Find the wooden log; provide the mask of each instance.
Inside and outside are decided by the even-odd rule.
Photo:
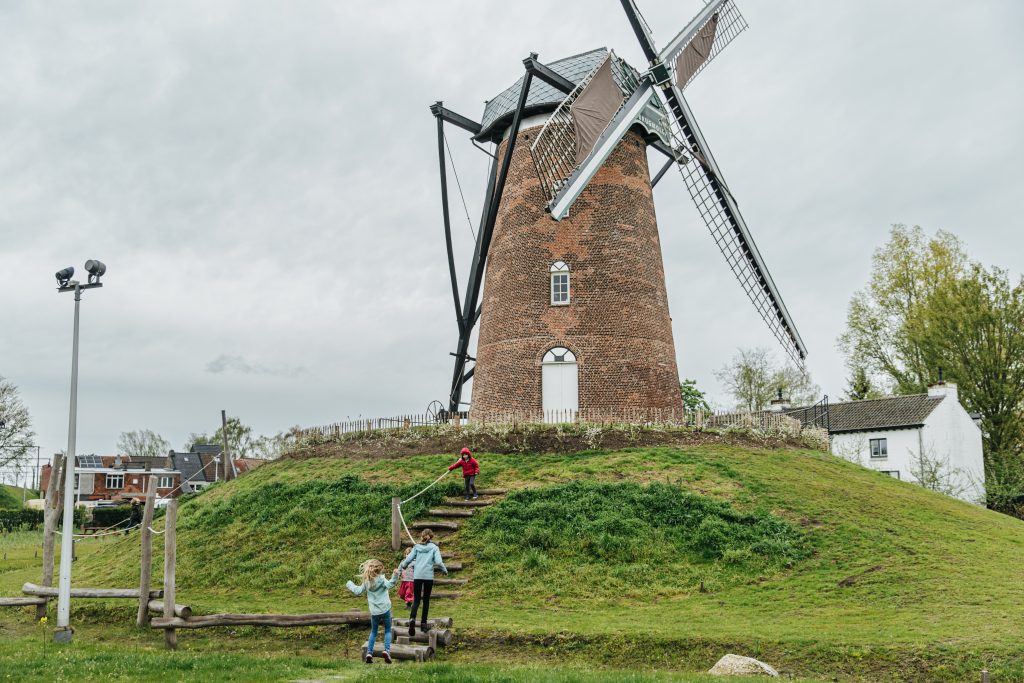
[[[473,509],[463,510],[431,509],[427,513],[432,516],[446,518],[465,518],[472,517],[475,513]]]
[[[64,456],[58,453],[54,455],[53,462],[51,466],[51,475],[47,485],[46,496],[44,507],[44,530],[42,554],[42,569],[41,586],[53,586],[56,526],[62,512],[62,508],[60,502],[63,489],[64,463]],[[45,602],[36,608],[36,620],[41,619],[47,615],[47,606]]]
[[[471,500],[467,500],[452,498],[443,499],[444,504],[456,507],[480,507],[493,505],[496,501],[483,499]]]
[[[484,489],[478,489],[477,494],[485,496],[502,496],[507,493],[507,489],[495,488],[488,488]]]
[[[194,615],[187,619],[176,617],[159,617],[151,619],[150,626],[154,628],[186,628],[191,629],[224,626],[257,626],[290,627],[350,624],[368,626],[370,622],[369,612],[343,612],[341,613],[318,613],[293,615],[273,614],[228,614]]]
[[[134,588],[125,589],[113,588],[76,588],[72,587],[70,597],[85,598],[139,598],[139,590]],[[26,581],[22,588],[23,593],[36,596],[54,598],[58,596],[58,588],[41,586]],[[149,590],[149,598],[163,598],[163,590]]]
[[[189,605],[173,604],[173,616],[185,619],[191,618],[193,613],[192,609]],[[150,600],[148,605],[150,612],[155,613],[158,615],[165,616],[165,601],[161,600]]]
[[[428,646],[418,645],[405,645],[393,644],[389,653],[393,659],[422,662],[432,658],[434,654],[434,650]],[[381,638],[378,638],[374,647],[374,657],[380,657],[384,651],[384,646]],[[367,649],[368,641],[363,644],[361,651],[361,659],[365,660]]]
[[[163,607],[163,617],[168,618],[179,617],[186,618],[192,614],[190,608],[188,615],[183,614],[183,609],[180,613],[178,608],[183,606],[175,605],[176,589],[176,532],[177,498],[172,498],[167,505],[165,520],[164,545],[164,576],[163,581],[165,596]],[[168,627],[164,632],[165,648],[174,650],[177,646],[177,639],[176,630]]]
[[[450,629],[453,625],[453,619],[450,617],[428,618],[427,623],[433,628],[441,628]],[[393,626],[409,627],[411,621],[409,618],[393,618]],[[420,621],[416,621],[415,623],[418,630]]]
[[[416,635],[410,637],[404,634],[397,636],[397,642],[407,644],[402,642],[405,641],[411,643],[428,644],[435,648],[440,647],[447,647],[453,639],[453,635],[451,630],[443,628],[433,628],[426,632],[422,632],[417,628]]]
[[[466,579],[438,578],[434,578],[434,585],[446,585],[461,586],[465,585],[469,581]]]
[[[455,592],[433,592],[431,595],[431,600],[458,599],[461,595],[461,593]]]
[[[463,563],[459,562],[452,562],[450,563],[446,563],[446,567],[450,572],[455,571],[461,571],[463,568]],[[440,572],[440,566],[435,564],[435,570]]]
[[[410,529],[430,529],[436,531],[444,530],[453,531],[457,531],[459,527],[458,523],[454,522],[444,521],[436,520],[438,521],[417,521],[410,525]]]
[[[45,607],[48,603],[48,599],[43,597],[20,597],[6,598],[0,597],[0,606],[22,606],[33,605],[37,606],[41,605]]]
[[[146,500],[141,527],[140,542],[140,575],[139,602],[137,612],[137,626],[142,627],[148,624],[149,620],[148,600],[147,595],[151,586],[152,558],[152,533],[149,529],[152,525],[157,481],[156,475],[151,475],[147,478],[142,479],[144,483],[148,482],[145,488],[146,494]]]

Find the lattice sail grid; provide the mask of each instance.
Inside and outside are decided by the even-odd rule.
[[[686,164],[677,164],[693,200],[712,236],[731,269],[760,315],[779,342],[798,366],[803,367],[803,352],[789,328],[781,304],[776,301],[767,284],[766,278],[729,214],[724,209],[723,200],[702,163],[695,159]]]
[[[663,63],[671,69],[673,81],[682,91],[712,60],[748,26],[746,21],[733,0],[726,0],[717,12],[717,26],[715,30],[715,37],[710,51],[707,57],[699,67],[683,82],[677,81],[676,66],[676,58],[692,41],[688,41],[667,56]],[[694,35],[698,34],[703,27],[712,20],[710,16],[697,30]]]
[[[604,63],[602,62],[577,84],[551,115],[530,149],[533,160],[544,195],[549,203],[554,199],[578,166],[576,159],[576,130],[570,110],[572,104]],[[627,99],[639,85],[640,77],[634,69],[610,52],[607,59],[612,60],[612,73],[616,83]]]

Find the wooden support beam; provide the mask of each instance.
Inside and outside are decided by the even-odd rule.
[[[392,658],[400,660],[409,660],[422,662],[432,658],[434,654],[434,650],[428,646],[418,645],[403,645],[395,644],[391,647],[390,654]],[[375,644],[373,656],[377,657],[383,655],[384,647],[382,642],[379,638]],[[361,651],[361,658],[365,660],[368,642],[364,642]]]
[[[177,498],[172,498],[169,502],[166,510],[165,521],[164,546],[164,574],[163,583],[165,595],[165,600],[163,606],[163,617],[168,618],[180,617],[185,618],[191,615],[191,609],[187,615],[177,609],[182,606],[175,605],[176,589],[176,534]],[[168,628],[164,630],[165,649],[177,649],[177,638],[176,629]]]
[[[46,586],[52,586],[54,570],[55,540],[57,523],[62,513],[61,494],[63,490],[64,464],[64,455],[59,453],[54,455],[44,503],[44,530],[42,554],[42,570],[41,585]],[[47,615],[47,605],[45,601],[36,607],[36,620],[41,619]]]
[[[0,606],[23,606],[34,605],[36,606],[43,605],[45,613],[45,607],[48,603],[48,599],[44,597],[22,597],[4,598],[0,597]]]
[[[131,598],[138,599],[140,594],[138,589],[132,588],[127,589],[111,588],[73,588],[71,590],[71,597],[76,598]],[[58,596],[58,588],[41,586],[27,582],[22,587],[23,594],[53,598]],[[149,598],[163,598],[163,590],[149,590]]]
[[[150,626],[154,628],[183,628],[192,629],[223,626],[258,626],[291,627],[350,624],[368,626],[370,622],[369,612],[343,612],[341,613],[318,613],[293,615],[273,614],[228,614],[194,615],[187,619],[176,617],[159,617],[151,619]]]
[[[401,499],[397,496],[392,498],[392,514],[391,523],[392,531],[391,544],[393,552],[401,549],[401,515],[399,507]]]
[[[433,628],[441,628],[450,629],[453,625],[453,619],[450,617],[428,618],[427,623]],[[414,622],[418,629],[420,622],[419,621],[413,622],[408,618],[393,618],[393,626],[407,627]]]
[[[149,528],[152,526],[157,482],[156,474],[143,478],[146,494],[146,499],[140,535],[140,575],[139,602],[137,612],[137,627],[143,627],[149,623],[148,596],[151,585],[152,561],[152,533]]]
[[[404,644],[403,640],[410,643],[427,644],[433,647],[447,647],[453,639],[453,635],[451,630],[443,628],[432,628],[426,632],[422,632],[417,628],[416,635],[412,636],[404,635],[397,636],[396,642]]]

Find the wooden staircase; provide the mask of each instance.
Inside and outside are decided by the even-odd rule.
[[[443,549],[458,532],[461,524],[478,513],[480,508],[497,503],[506,493],[506,489],[478,489],[479,498],[468,500],[461,498],[445,498],[440,507],[429,510],[426,517],[408,523],[410,531],[428,528],[435,532],[434,542],[442,549],[441,554],[449,573],[448,577],[438,574],[434,581],[436,587],[462,587],[470,581],[466,578],[455,578],[451,575],[461,572],[469,562]],[[451,618],[430,619],[432,629],[422,634],[417,627],[417,635],[411,638],[404,633],[409,623],[409,619],[395,618],[395,646],[391,649],[394,657],[396,646],[407,650],[415,656],[407,656],[403,650],[403,657],[422,662],[432,657],[436,648],[448,645],[452,641]],[[433,590],[431,600],[454,600],[460,597],[460,592]],[[414,543],[403,533],[402,548],[409,547]],[[382,640],[379,636],[375,650],[376,655],[380,653]],[[396,605],[396,612],[402,609]],[[362,653],[365,658],[365,645]]]

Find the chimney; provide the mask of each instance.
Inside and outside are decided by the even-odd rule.
[[[791,408],[789,400],[783,397],[783,391],[781,387],[777,391],[777,397],[770,402],[769,411],[780,413]]]
[[[937,383],[928,386],[928,397],[940,397],[951,396],[955,401],[959,401],[957,385],[954,383],[947,383],[944,379],[944,374],[942,368],[938,367],[938,379]]]

